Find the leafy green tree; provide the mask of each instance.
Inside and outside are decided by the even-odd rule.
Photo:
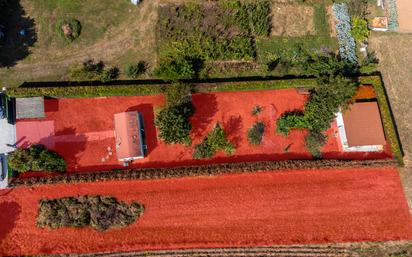
[[[12,169],[22,173],[29,171],[55,171],[62,172],[66,170],[66,164],[64,160],[60,155],[55,152],[47,150],[43,145],[33,145],[28,148],[24,149],[20,147],[10,154],[9,159],[9,164]]]
[[[303,113],[298,111],[294,111],[292,112],[288,112],[283,114],[277,121],[277,125],[276,132],[280,134],[287,136],[292,128],[293,129],[307,128],[308,126]]]
[[[310,131],[308,135],[305,138],[305,143],[306,147],[311,154],[316,158],[321,158],[322,156],[321,151],[321,147],[325,145],[327,140],[327,136],[324,133],[316,131]]]
[[[233,144],[229,142],[224,131],[221,127],[219,123],[217,123],[214,129],[206,136],[201,144],[196,145],[193,157],[196,159],[210,158],[214,156],[219,150],[224,150],[228,154],[233,154],[235,149]]]

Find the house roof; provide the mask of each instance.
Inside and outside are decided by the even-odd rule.
[[[43,118],[45,117],[44,104],[44,98],[42,97],[31,97],[27,98],[16,98],[16,119],[33,118]]]
[[[127,112],[119,113],[114,115],[114,121],[116,141],[116,150],[117,158],[122,161],[125,159],[129,159],[142,158],[144,154],[143,151],[141,129],[140,121],[138,112],[134,111],[132,112]]]
[[[350,109],[344,112],[343,115],[344,124],[348,145],[350,147],[356,146],[377,145],[384,145],[386,142],[380,114],[377,102],[359,102],[353,104]]]

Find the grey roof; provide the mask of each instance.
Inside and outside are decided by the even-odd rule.
[[[31,118],[43,118],[45,117],[44,106],[44,98],[42,97],[31,97],[29,98],[16,98],[16,119]]]

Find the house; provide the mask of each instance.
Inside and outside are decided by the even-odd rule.
[[[132,111],[130,112],[126,112],[118,113],[114,115],[114,120],[116,152],[117,157],[119,161],[124,162],[124,165],[127,166],[129,162],[138,159],[144,158],[144,154],[143,133],[141,118],[140,114],[136,111]]]
[[[371,101],[369,102],[356,102],[347,110],[343,113],[339,112],[337,115],[337,121],[339,133],[342,145],[343,151],[360,151],[371,152],[382,151],[383,147],[386,143],[382,122],[377,101]]]

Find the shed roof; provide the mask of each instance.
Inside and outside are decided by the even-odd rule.
[[[343,113],[343,117],[345,130],[348,144],[349,147],[357,146],[376,145],[384,145],[386,142],[380,114],[377,102],[359,102],[352,105],[349,110]]]
[[[16,119],[33,118],[43,118],[45,117],[44,104],[44,98],[42,97],[31,97],[27,98],[16,98]]]
[[[119,113],[114,115],[114,121],[116,140],[116,151],[118,159],[122,161],[129,159],[143,158],[144,152],[143,154],[142,137],[141,128],[139,116],[139,113],[135,111],[131,112],[127,112]]]

